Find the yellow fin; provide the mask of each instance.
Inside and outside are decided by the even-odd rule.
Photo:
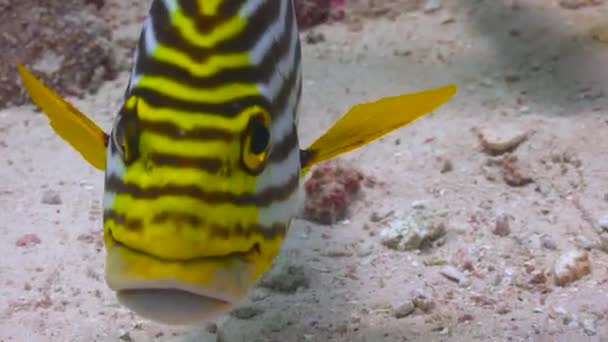
[[[68,102],[64,100],[41,82],[22,65],[18,64],[19,74],[26,89],[35,104],[49,117],[51,126],[58,135],[74,147],[91,165],[100,170],[105,169],[106,155],[106,135],[104,131]]]
[[[449,85],[416,93],[383,98],[375,102],[359,104],[353,107],[324,134],[320,137],[308,148],[302,152],[304,159],[302,163],[302,172],[304,176],[312,165],[332,158],[366,144],[386,134],[411,122],[425,114],[430,112],[449,100],[456,92],[456,85]]]

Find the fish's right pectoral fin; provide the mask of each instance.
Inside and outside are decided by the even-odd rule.
[[[353,107],[345,114],[328,130],[306,149],[301,151],[302,175],[306,174],[312,165],[331,159],[367,144],[395,130],[408,124],[441,106],[456,94],[457,87],[453,84],[418,92],[389,97],[385,97],[373,102],[361,103]]]
[[[50,124],[54,131],[80,153],[91,165],[100,170],[104,170],[106,161],[106,148],[107,136],[105,132],[85,115],[46,86],[40,81],[21,64],[17,66],[22,81],[33,102],[45,113],[50,120]]]

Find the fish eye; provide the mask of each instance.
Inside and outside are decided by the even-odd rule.
[[[134,161],[137,157],[138,128],[137,121],[134,115],[136,113],[126,113],[122,111],[117,116],[111,134],[112,141],[118,152],[123,160],[128,163]]]
[[[261,112],[251,117],[251,118],[245,132],[245,136],[243,148],[243,154],[242,159],[243,163],[248,170],[253,173],[258,173],[262,171],[268,156],[271,138],[269,128],[269,115],[265,112]]]
[[[118,152],[124,159],[126,155],[127,149],[125,142],[124,135],[124,131],[121,127],[120,122],[122,118],[119,115],[115,120],[114,126],[111,132],[111,138],[114,146]]]

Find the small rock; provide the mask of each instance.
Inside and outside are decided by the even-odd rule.
[[[375,223],[380,222],[385,220],[394,214],[394,210],[392,210],[388,212],[382,215],[381,215],[377,212],[372,212],[372,214],[370,216],[370,221]]]
[[[253,289],[252,289],[249,295],[250,299],[255,302],[265,300],[270,294],[268,290],[264,288],[255,288]]]
[[[440,0],[427,0],[425,4],[424,5],[423,11],[428,14],[433,13],[441,9],[442,7],[442,1]]]
[[[447,14],[443,15],[440,21],[440,24],[443,25],[451,24],[451,23],[455,22],[455,18],[449,14],[445,13]]]
[[[532,284],[540,285],[541,284],[545,284],[547,279],[546,278],[545,273],[541,271],[535,271],[532,273],[532,277],[531,277],[529,282]]]
[[[431,258],[426,260],[422,263],[426,266],[442,266],[447,264],[447,262],[445,259],[437,258]]]
[[[597,248],[602,251],[606,253],[608,253],[608,233],[603,233],[599,234],[599,239]]]
[[[567,9],[574,10],[586,7],[597,6],[602,4],[602,0],[560,0],[559,4],[562,8]]]
[[[506,155],[502,162],[503,179],[508,185],[516,187],[523,186],[527,185],[534,180],[523,171],[524,168],[520,164],[517,157],[513,155]]]
[[[541,243],[543,248],[550,250],[557,250],[557,246],[556,242],[546,235],[543,235],[541,238]]]
[[[356,245],[356,253],[358,257],[366,257],[372,254],[374,246],[372,242],[368,241],[363,241],[365,242],[361,242]]]
[[[242,306],[244,307],[239,307],[231,311],[231,316],[236,317],[234,318],[245,320],[250,319],[264,312],[260,309],[256,307],[250,306]]]
[[[590,29],[590,33],[593,39],[599,42],[604,43],[608,43],[608,23],[604,22],[601,22]]]
[[[510,231],[509,218],[507,215],[504,214],[500,215],[496,218],[496,223],[495,227],[493,231],[494,234],[499,236],[504,237],[510,234]]]
[[[411,55],[412,54],[411,50],[405,50],[397,49],[393,51],[393,55],[395,56],[406,57]],[[396,145],[398,145],[400,144],[400,140],[397,140],[396,143]]]
[[[488,308],[493,307],[496,305],[496,300],[484,295],[471,295],[471,300],[478,305],[482,307]]]
[[[582,318],[580,322],[580,326],[582,327],[584,332],[589,336],[593,336],[597,334],[596,329],[596,323],[594,318],[590,317],[584,317],[586,318]]]
[[[598,245],[596,242],[583,235],[576,235],[574,239],[574,244],[578,247],[580,248],[588,251],[592,249]]]
[[[565,325],[569,325],[572,323],[577,321],[577,320],[576,316],[570,313],[563,306],[559,306],[554,308],[550,314],[550,316],[557,319],[561,319],[562,323]]]
[[[608,233],[608,215],[604,215],[606,216],[602,216],[599,220],[598,218],[598,223],[599,227],[601,227],[603,231],[607,231]]]
[[[353,253],[343,248],[338,247],[338,248],[333,249],[329,250],[326,252],[322,253],[323,256],[335,258],[349,257],[353,255]]]
[[[459,315],[458,321],[459,323],[463,323],[473,321],[474,317],[470,314],[464,314],[460,316]]]
[[[470,285],[470,281],[466,275],[455,267],[451,265],[448,265],[441,268],[440,273],[445,277],[450,280],[458,283],[463,286],[467,286]]]
[[[512,126],[505,126],[500,128],[500,130],[490,130],[486,128],[480,129],[475,129],[474,132],[476,133],[482,148],[485,152],[491,155],[497,155],[512,151],[519,146],[522,142],[526,140],[528,133]]]
[[[509,313],[511,310],[508,306],[504,305],[506,306],[501,306],[497,308],[496,313],[500,315],[504,315]]]
[[[555,281],[557,286],[564,286],[577,280],[590,273],[591,269],[589,257],[587,251],[571,251],[560,256],[555,263],[554,267]]]
[[[133,342],[133,340],[130,335],[129,332],[126,332],[119,337],[119,338],[121,341],[128,342]]]
[[[395,308],[393,313],[394,317],[398,319],[403,318],[409,315],[414,311],[416,307],[412,300],[409,300]]]
[[[437,240],[446,234],[445,224],[441,221],[437,220],[431,216],[425,216],[424,214],[414,213],[404,218],[398,218],[392,221],[381,231],[380,235],[382,244],[389,248],[401,251],[405,251],[425,248],[430,246],[432,242]]]
[[[308,44],[312,44],[311,45],[320,43],[325,41],[326,40],[324,34],[318,32],[310,31],[306,34],[305,38],[305,42]]]
[[[453,170],[453,165],[450,159],[444,159],[443,158],[442,163],[440,170],[440,173],[447,173]]]
[[[43,193],[41,201],[42,204],[54,205],[58,205],[62,203],[62,201],[58,192],[51,190],[47,190]]]
[[[209,333],[212,334],[216,334],[218,330],[218,327],[216,323],[209,323],[205,326],[205,330]]]
[[[309,284],[309,279],[304,270],[303,266],[299,265],[291,264],[289,260],[285,261],[285,259],[280,258],[275,261],[277,263],[267,272],[266,272],[260,281],[260,286],[282,293],[295,293],[300,288],[308,288]]]
[[[25,234],[16,240],[15,245],[18,247],[27,247],[39,244],[41,241],[39,237],[35,234]]]
[[[435,306],[435,304],[431,297],[422,291],[416,290],[412,292],[413,301],[412,299],[413,304],[414,303],[415,307],[419,309],[425,313],[429,313]]]
[[[425,209],[427,205],[427,201],[421,200],[416,200],[411,203],[411,207],[418,210]]]

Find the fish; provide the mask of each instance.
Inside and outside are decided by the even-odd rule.
[[[306,148],[301,148],[298,133],[299,111],[302,94],[302,50],[293,1],[229,0],[153,0],[135,48],[126,90],[108,133],[42,82],[19,61],[17,67],[21,80],[32,101],[48,117],[51,128],[93,167],[104,173],[103,216],[106,285],[114,292],[119,303],[143,318],[168,325],[189,325],[216,319],[226,314],[245,297],[269,268],[280,251],[303,197],[302,183],[311,167],[361,147],[435,110],[455,95],[457,88],[452,84],[418,92],[384,97],[374,101],[356,104]]]

